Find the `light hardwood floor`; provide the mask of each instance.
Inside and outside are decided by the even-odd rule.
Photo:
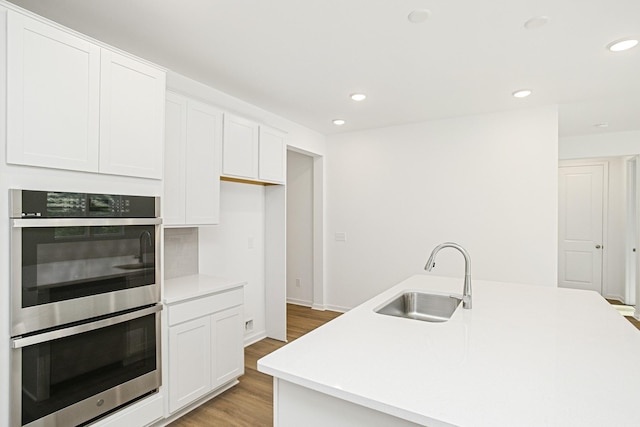
[[[273,425],[273,404],[272,377],[261,373],[257,371],[257,360],[286,344],[285,343],[267,338],[245,348],[245,373],[239,380],[239,384],[173,422],[169,427],[198,427],[213,426],[236,427],[256,427]],[[304,307],[287,304],[287,340],[292,341],[340,315],[340,313],[329,311],[319,311]]]

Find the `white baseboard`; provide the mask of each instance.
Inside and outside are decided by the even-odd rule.
[[[244,347],[250,346],[251,345],[267,337],[266,332],[266,331],[262,330],[264,331],[258,331],[244,337]]]
[[[290,304],[291,304],[308,307],[312,307],[312,302],[307,300],[301,300],[293,298],[287,298],[286,302]]]
[[[327,310],[343,313],[347,312],[353,308],[351,307],[346,307],[331,305],[326,305],[325,308]]]

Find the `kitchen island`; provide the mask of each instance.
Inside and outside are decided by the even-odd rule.
[[[473,284],[473,308],[465,311],[461,304],[447,322],[433,323],[378,314],[374,310],[407,289],[446,294],[461,294],[463,280],[422,274],[415,275],[310,333],[259,360],[257,369],[274,377],[274,426],[280,426],[446,426],[640,426],[637,402],[640,395],[640,333],[599,295],[593,292],[476,280]]]

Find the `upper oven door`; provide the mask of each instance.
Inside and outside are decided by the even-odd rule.
[[[159,301],[159,218],[43,218],[39,219],[13,219],[11,236],[12,262],[11,268],[12,336],[154,303]]]

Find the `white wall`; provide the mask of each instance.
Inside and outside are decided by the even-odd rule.
[[[253,319],[254,330],[244,336],[246,341],[251,341],[256,337],[263,337],[265,333],[265,296],[264,285],[265,281],[264,220],[264,187],[223,181],[221,185],[221,209],[219,226],[203,227],[199,228],[199,273],[240,279],[247,282],[244,291],[245,300],[244,313],[245,319]]]
[[[327,260],[328,264],[327,293],[328,306],[338,309],[350,308],[375,295],[410,275],[421,271],[433,247],[446,240],[461,243],[471,253],[473,278],[551,286],[557,286],[557,108],[543,108],[448,119],[331,136],[327,140]],[[448,250],[439,255],[433,274],[463,277],[463,264],[461,254]],[[336,232],[346,232],[346,242],[335,241]]]
[[[591,158],[607,157],[631,155],[636,155],[640,154],[640,131],[610,133],[608,132],[590,135],[567,137],[559,138],[559,160],[568,159]]]
[[[293,303],[309,306],[313,303],[313,170],[313,158],[288,150],[287,157],[287,289],[287,301]]]

